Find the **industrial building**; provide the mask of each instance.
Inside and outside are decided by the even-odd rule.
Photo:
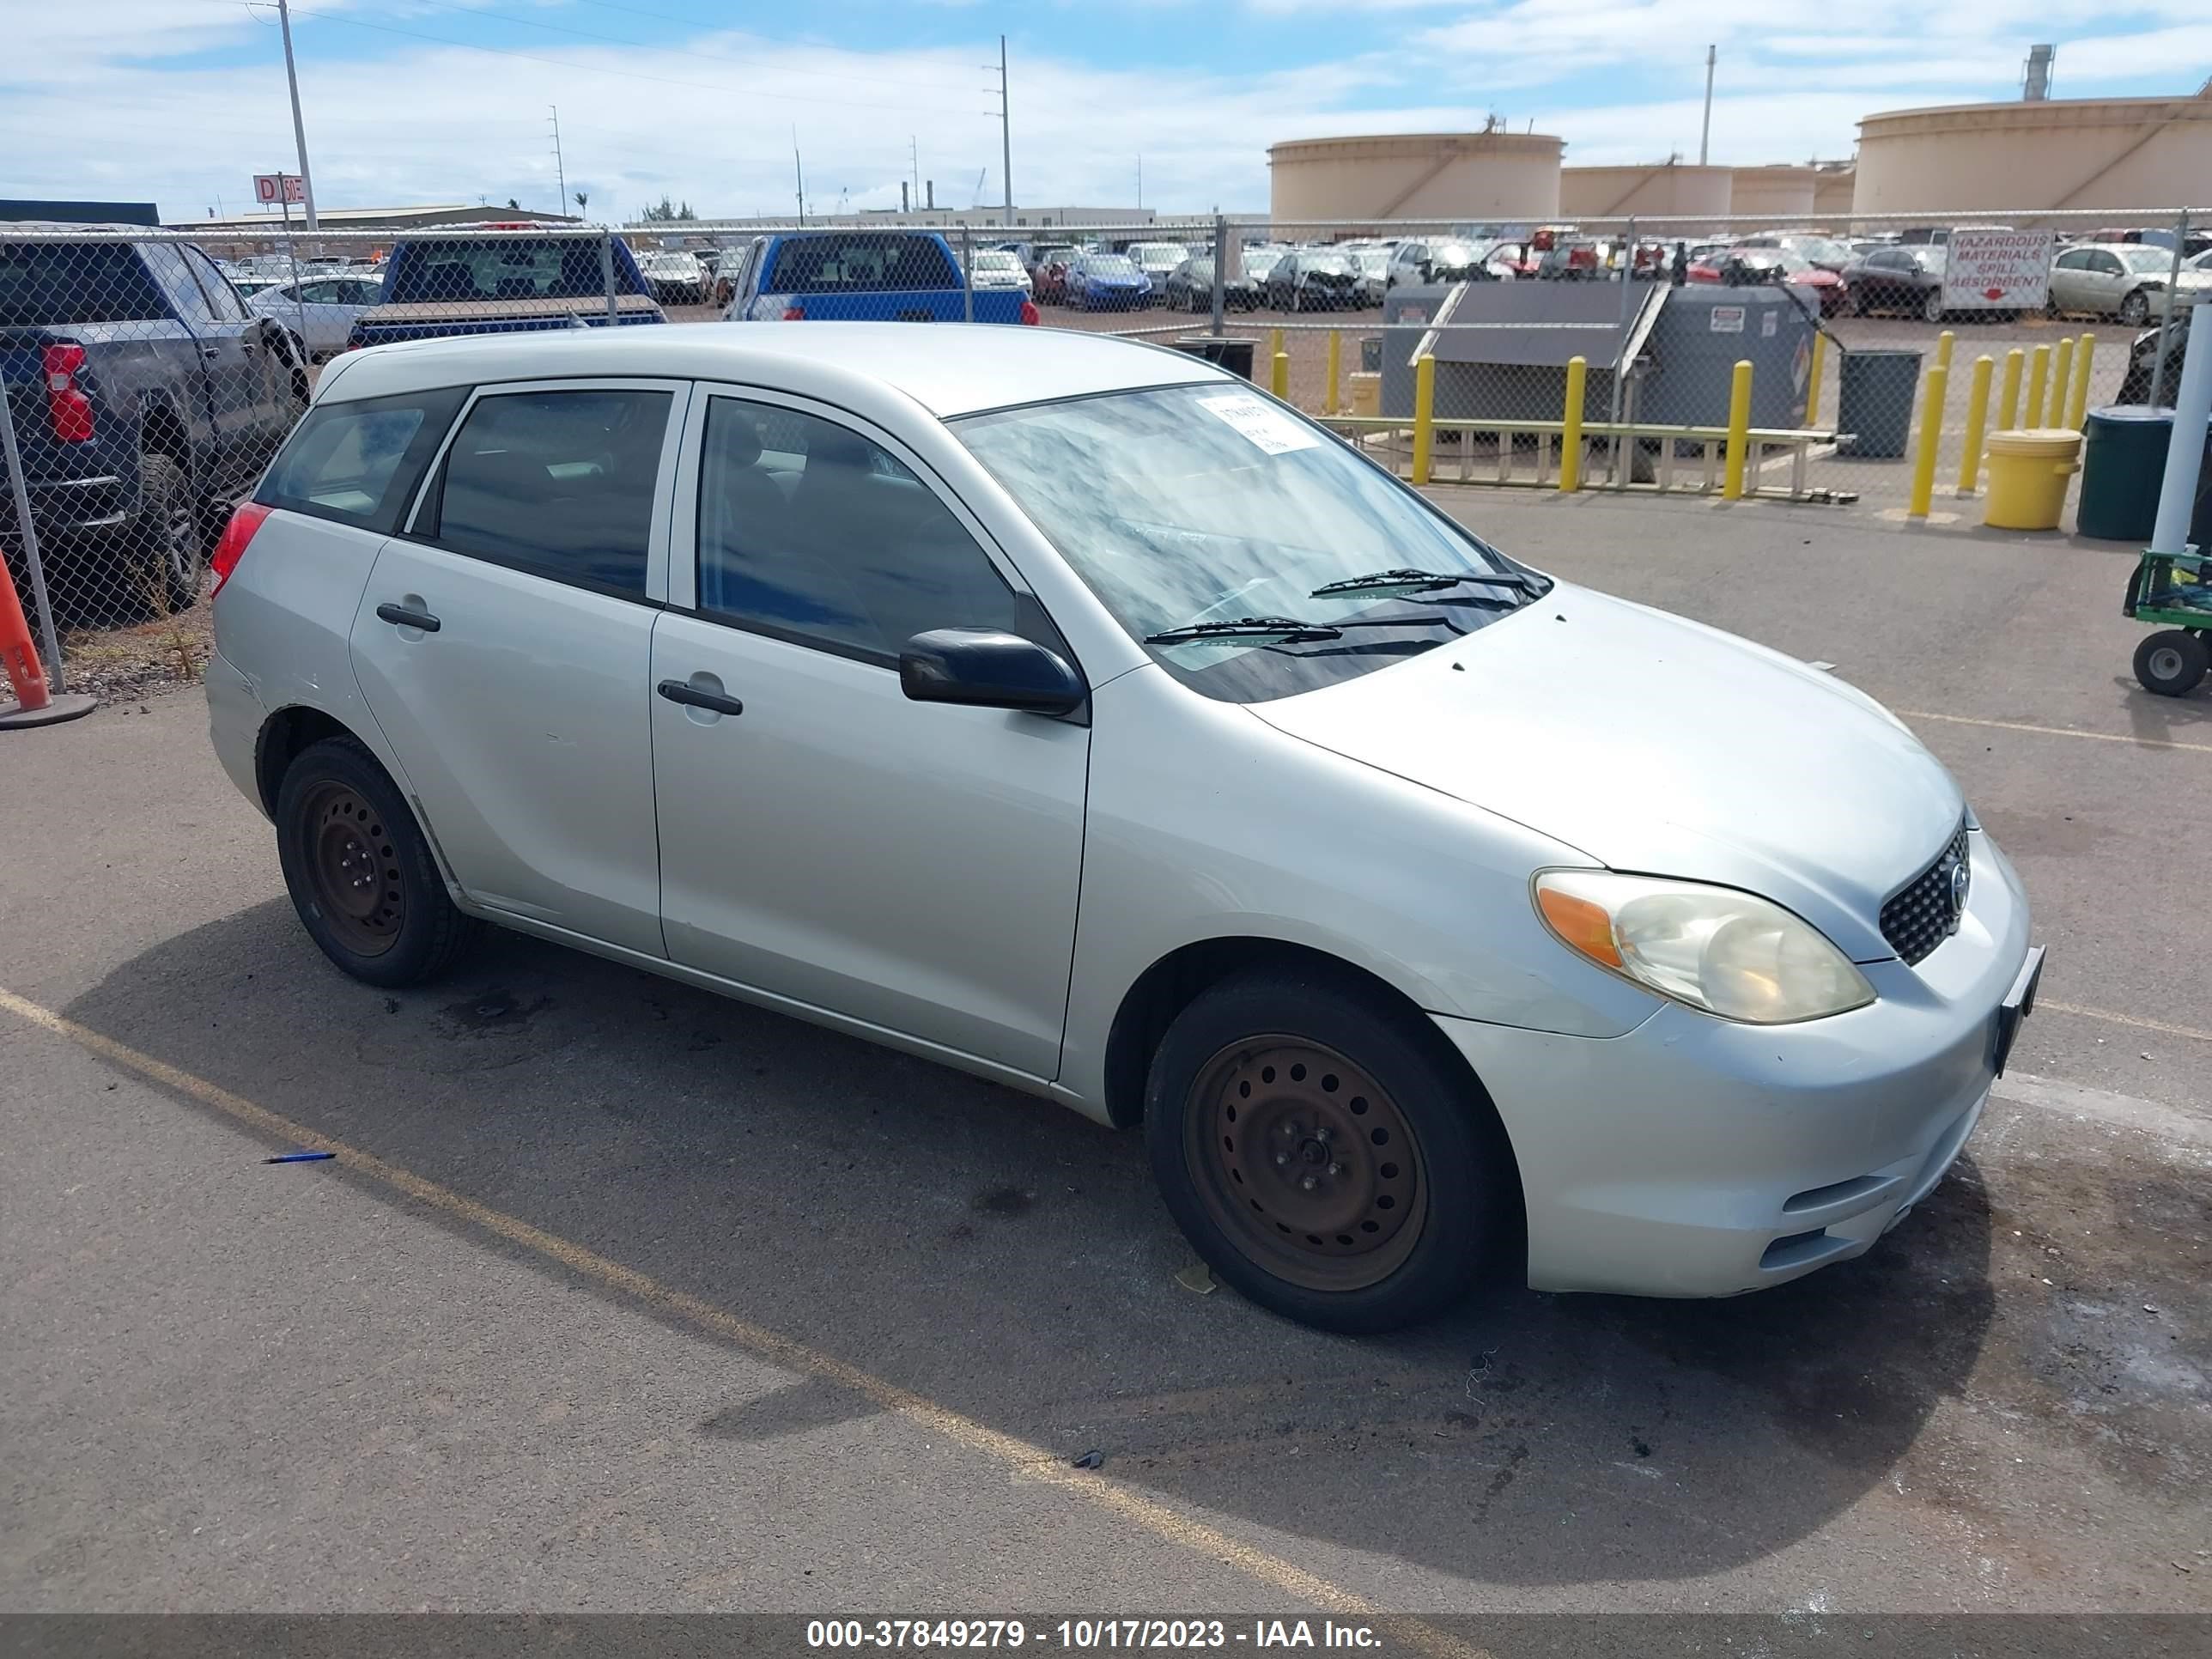
[[[574,216],[536,210],[462,204],[391,208],[321,209],[317,215],[319,228],[331,231],[379,230],[408,230],[442,225],[524,222],[559,225],[582,223]],[[168,228],[212,234],[282,235],[288,224],[282,209],[173,222]],[[304,228],[304,210],[295,205],[289,213],[289,226],[295,231]]]
[[[1278,222],[1352,222],[1414,219],[1466,222],[1529,222],[1555,219],[1561,214],[1561,139],[1554,136],[1492,130],[1471,133],[1387,135],[1304,139],[1278,143],[1269,148],[1272,216]]]

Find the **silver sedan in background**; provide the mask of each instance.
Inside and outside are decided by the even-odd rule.
[[[2033,994],[2039,962],[2021,882],[1940,764],[1897,719],[1832,675],[1711,629],[1558,580],[1487,544],[1323,427],[1193,356],[1078,331],[824,323],[790,330],[610,329],[422,343],[343,356],[218,550],[207,699],[216,757],[269,817],[296,914],[331,963],[375,987],[433,977],[489,921],[935,1060],[1143,1133],[1165,1206],[1216,1274],[1262,1305],[1322,1327],[1376,1331],[1436,1313],[1494,1270],[1546,1289],[1717,1297],[1782,1283],[1867,1251],[1942,1179],[1972,1130]]]

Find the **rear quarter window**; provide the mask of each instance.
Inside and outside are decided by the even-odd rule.
[[[0,242],[0,326],[49,327],[70,324],[160,320],[170,317],[169,307],[145,270],[135,246],[125,242]]]
[[[388,534],[394,531],[464,398],[465,388],[451,388],[384,398],[325,404],[311,410],[274,460],[255,499],[261,503]]]

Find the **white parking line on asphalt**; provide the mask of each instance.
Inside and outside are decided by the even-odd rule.
[[[2174,1106],[2030,1074],[2008,1073],[1992,1086],[1992,1097],[2010,1103],[2089,1119],[2146,1133],[2175,1147],[2212,1148],[2212,1113]]]
[[[2148,738],[2128,734],[2100,732],[2069,728],[2059,728],[2026,723],[1899,708],[1892,711],[1905,720],[1924,720],[2037,734],[2126,744],[2143,748],[2174,750],[2212,753],[2212,744],[2194,743],[2175,739]]]
[[[1231,1566],[1299,1601],[1374,1624],[1379,1632],[1437,1659],[1491,1659],[1487,1652],[1419,1620],[1389,1614],[1367,1598],[1190,1516],[1128,1484],[1070,1466],[1060,1455],[994,1428],[819,1350],[761,1326],[364,1151],[314,1131],[199,1076],[154,1057],[0,987],[0,1010],[76,1044],[99,1057],[207,1106],[287,1147],[331,1152],[337,1165],[551,1261],[603,1287],[776,1364],[856,1393],[880,1409],[999,1463],[1012,1476],[1055,1486],[1170,1542]]]

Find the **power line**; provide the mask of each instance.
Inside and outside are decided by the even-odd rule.
[[[451,39],[356,18],[331,11],[301,12],[301,17],[413,39],[453,48],[477,52],[562,69],[609,76],[645,82],[781,101],[795,101],[851,109],[850,100],[767,92],[752,88],[689,81],[563,59]],[[983,115],[989,112],[957,110],[944,106],[878,106],[883,108],[905,108],[921,112]],[[242,0],[250,8],[272,8],[276,0]]]

